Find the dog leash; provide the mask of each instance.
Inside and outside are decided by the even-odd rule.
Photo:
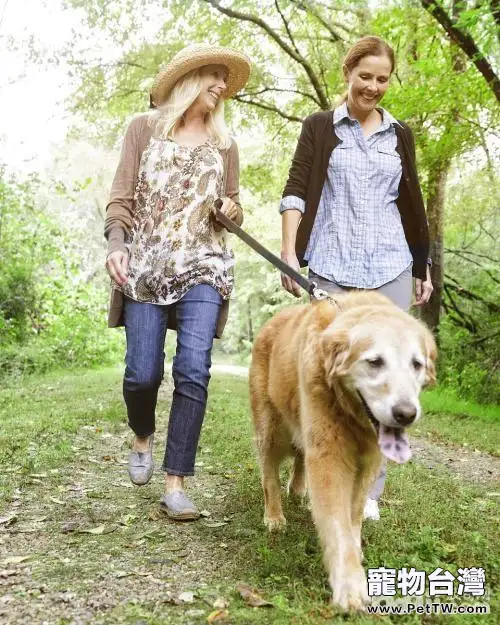
[[[314,300],[328,300],[338,307],[338,302],[322,289],[318,288],[316,283],[309,280],[299,273],[277,256],[271,252],[250,235],[241,228],[224,214],[220,209],[222,205],[222,200],[218,199],[213,203],[216,209],[215,214],[218,221],[229,231],[237,236],[259,254],[267,260],[278,269],[292,279],[310,295]]]

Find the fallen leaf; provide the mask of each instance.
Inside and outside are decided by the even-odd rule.
[[[222,623],[228,619],[229,617],[229,613],[228,611],[224,609],[225,610],[217,610],[211,613],[210,614],[207,618],[207,622],[211,624],[214,623]]]
[[[253,607],[274,607],[272,603],[266,601],[256,592],[248,585],[244,583],[239,583],[236,587],[240,595],[248,606]]]
[[[51,495],[50,500],[53,502],[60,505],[65,505],[65,502],[52,496]]]
[[[17,575],[19,572],[19,570],[13,569],[3,569],[5,570],[0,570],[0,578],[6,578],[10,576]]]
[[[200,516],[203,517],[209,517],[211,516],[211,512],[207,510],[204,510],[200,511]]]
[[[46,478],[49,476],[45,473],[31,473],[33,474],[28,474],[28,477],[33,478]]]
[[[223,610],[229,606],[229,602],[224,598],[223,597],[219,597],[213,602],[212,607],[217,609],[219,610]]]
[[[17,516],[15,515],[8,515],[10,516],[0,517],[0,525],[4,524],[8,526],[15,522],[17,520]]]
[[[161,517],[162,519],[162,515],[161,511],[155,508],[154,510],[151,510],[148,516],[148,519],[154,521],[158,521]]]
[[[182,593],[178,596],[178,600],[182,602],[183,603],[192,603],[194,600],[194,593],[190,591],[187,591]]]
[[[25,556],[13,556],[6,559],[2,561],[2,564],[6,566],[14,564],[18,564],[30,558],[32,556],[29,555]]]
[[[222,521],[216,522],[218,521],[211,521],[204,523],[205,528],[206,527],[213,528],[221,527],[227,525],[227,522]]]
[[[106,526],[104,525],[100,525],[93,528],[87,528],[78,530],[79,533],[87,533],[95,535],[101,535],[105,533],[109,533],[110,532],[106,532]]]

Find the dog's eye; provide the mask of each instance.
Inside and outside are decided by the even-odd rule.
[[[413,359],[412,363],[414,368],[416,371],[420,371],[422,369],[423,365],[424,364],[420,361],[416,359]]]
[[[381,368],[384,364],[384,360],[380,357],[375,357],[377,358],[372,358],[367,360],[368,364],[373,368],[376,369]]]

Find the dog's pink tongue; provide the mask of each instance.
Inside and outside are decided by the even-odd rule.
[[[393,428],[380,424],[378,440],[383,455],[389,459],[401,464],[406,462],[410,459],[412,454],[406,434],[402,429]]]

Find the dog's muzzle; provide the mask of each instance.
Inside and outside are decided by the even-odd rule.
[[[373,414],[368,404],[361,393],[357,391],[364,409],[378,437],[378,443],[382,453],[385,457],[400,464],[407,462],[411,457],[412,453],[410,447],[408,438],[403,427],[399,428],[389,427],[379,422]],[[411,415],[409,410],[402,416],[401,421],[407,421],[407,424],[412,423],[416,416],[416,408]],[[399,421],[394,414],[394,418]]]

